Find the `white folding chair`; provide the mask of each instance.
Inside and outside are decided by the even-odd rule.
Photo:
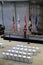
[[[18,51],[14,51],[16,52],[14,53],[18,55]]]
[[[20,45],[15,46],[20,48]]]
[[[24,52],[28,52],[26,51],[29,49],[25,48],[23,50]]]
[[[13,47],[13,50],[16,50],[16,47]]]
[[[13,60],[14,59],[16,62],[17,58],[17,54],[14,54]]]
[[[10,56],[8,52],[6,54],[6,59],[10,59]]]
[[[20,48],[23,48],[23,45],[20,45]]]
[[[12,51],[10,52],[14,54],[15,52],[15,50],[10,50]]]
[[[27,63],[30,63],[28,64],[32,63],[32,57],[28,56],[27,57]]]
[[[21,57],[23,56],[19,55],[18,54],[19,62],[21,61]]]
[[[28,54],[25,52],[23,52],[23,56],[26,56]]]
[[[8,53],[11,53],[11,50],[7,50]]]
[[[32,49],[32,47],[30,46],[28,46],[28,49]]]
[[[40,50],[39,47],[35,47],[38,54],[39,52],[40,54]]]
[[[23,48],[20,48],[20,51],[23,51]]]
[[[23,62],[27,62],[27,60],[26,56],[23,56]]]
[[[28,49],[27,53],[28,51],[28,53],[32,53],[32,49]]]
[[[18,52],[20,48],[18,47],[16,49]]]
[[[24,49],[28,47],[29,46],[24,46]]]
[[[2,52],[3,58],[6,58],[6,53],[4,52]]]
[[[20,56],[20,61],[23,62],[23,55]]]
[[[33,53],[27,53],[27,56],[33,56]]]
[[[36,55],[37,55],[37,51],[34,49],[32,50],[33,56]]]
[[[19,58],[18,54],[16,57],[16,61],[20,61]]]
[[[22,51],[20,51],[19,50],[18,55],[22,55]]]
[[[10,53],[10,58],[9,59],[13,60],[13,56],[14,57],[12,53]]]
[[[36,47],[32,47],[32,50],[36,49],[34,48]]]

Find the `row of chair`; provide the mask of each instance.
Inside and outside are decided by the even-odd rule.
[[[18,45],[8,50],[4,51],[3,51],[2,55],[3,53],[3,58],[7,59],[16,60],[14,61],[18,61],[21,62],[19,61],[23,62],[32,63],[32,56],[37,55],[37,54],[39,50],[39,48],[38,47],[26,46],[20,45]]]
[[[17,61],[21,62],[19,61],[24,62],[31,63],[32,61],[32,57],[30,56],[23,55],[19,55],[11,53],[7,53],[3,52],[3,56],[5,59],[9,59]]]

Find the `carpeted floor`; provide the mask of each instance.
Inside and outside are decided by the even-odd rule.
[[[33,43],[27,44],[27,41],[26,43],[24,42],[10,41],[4,40],[1,38],[0,39],[0,43],[3,43],[4,48],[0,48],[0,65],[43,65],[43,44],[39,44]],[[40,54],[36,55],[38,56],[33,56],[33,59],[31,64],[24,63],[20,62],[12,61],[13,60],[8,60],[2,59],[2,51],[9,49],[18,44],[26,45],[30,46],[28,45],[34,46],[38,46],[40,49]]]

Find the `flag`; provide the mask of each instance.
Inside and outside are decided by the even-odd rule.
[[[27,30],[27,27],[26,16],[24,18],[24,30]]]
[[[15,27],[14,17],[13,15],[12,26],[12,30],[14,33]]]

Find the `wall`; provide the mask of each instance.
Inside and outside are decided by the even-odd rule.
[[[4,17],[4,24],[6,26],[7,29],[11,29],[12,26],[12,18],[14,16],[16,19],[15,20],[17,22],[17,17],[19,15],[20,16],[20,21],[21,23],[20,24],[21,24],[21,27],[23,27],[24,24],[24,17],[26,15],[26,18],[27,18],[27,25],[29,25],[28,21],[29,22],[29,3],[28,2],[23,2],[21,3],[21,2],[20,3],[16,3],[16,6],[15,6],[15,3],[10,3],[10,2],[4,3],[4,5],[3,5],[3,17]],[[42,15],[40,15],[41,14],[41,11],[43,13],[43,11],[40,6],[37,6],[37,12],[36,12],[36,6],[33,5],[33,6],[31,6],[30,11],[32,11],[30,12],[31,13],[32,22],[33,22],[33,28],[35,32],[36,29],[35,27],[35,17],[36,17],[36,13],[38,15],[38,19],[39,19],[38,22],[39,22],[39,20],[40,20],[40,22],[43,21],[43,18],[41,17],[43,14]],[[2,9],[2,5],[0,5],[0,23],[2,23],[2,10],[1,9]],[[40,25],[41,23],[39,24],[39,27],[41,27],[41,25]],[[17,7],[15,8],[15,7]],[[17,13],[15,14],[15,13]],[[27,1],[27,0],[26,0]],[[42,7],[43,8],[43,7]],[[39,19],[40,18],[40,19]]]

